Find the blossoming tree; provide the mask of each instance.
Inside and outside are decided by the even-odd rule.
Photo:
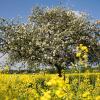
[[[75,53],[75,49],[78,44],[83,44],[87,46],[91,52],[89,52],[90,57],[94,55],[95,53],[95,59],[98,59],[98,51],[100,51],[97,44],[98,40],[97,38],[98,38],[96,30],[93,30],[95,27],[89,20],[87,16],[82,13],[77,14],[75,11],[64,8],[59,8],[61,7],[56,8],[44,9],[37,7],[32,10],[32,14],[29,17],[29,19],[27,23],[16,23],[7,21],[4,19],[0,20],[0,32],[2,35],[0,44],[2,44],[0,47],[0,51],[3,53],[8,53],[9,57],[11,62],[19,62],[24,61],[28,63],[26,64],[32,65],[43,64],[53,66],[55,66],[57,69],[60,77],[61,75],[61,71],[65,65],[66,67],[70,62],[74,62],[74,61],[76,58]]]

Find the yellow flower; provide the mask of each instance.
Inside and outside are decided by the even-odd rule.
[[[87,59],[88,56],[86,54],[82,56],[84,57],[82,58]]]
[[[79,64],[82,65],[84,64],[82,60],[79,60]]]
[[[56,85],[57,84],[56,80],[52,79],[51,80],[47,82],[48,87],[49,86]]]
[[[97,95],[96,100],[100,100],[100,96],[98,96]]]
[[[12,100],[17,100],[17,98],[15,98]]]
[[[88,52],[88,48],[84,51]]]
[[[7,96],[6,95],[5,100],[9,100],[9,97]]]
[[[83,45],[84,44],[80,44],[79,47],[81,48]]]
[[[62,78],[58,78],[57,80],[57,84],[60,88],[61,87],[65,86],[65,83],[63,79]]]
[[[91,92],[87,91],[82,95],[84,98],[90,95],[90,93]]]
[[[46,91],[48,92],[44,92],[44,95],[39,99],[42,100],[50,100],[51,98],[50,91]]]
[[[48,86],[51,86],[52,84],[50,81],[46,83]]]
[[[81,53],[79,51],[77,54],[76,52],[76,57],[80,57],[81,55]]]
[[[84,51],[88,52],[88,48],[86,46],[82,46],[81,49],[83,51]]]
[[[55,94],[60,98],[64,96],[65,94],[65,93],[62,89],[58,89]]]

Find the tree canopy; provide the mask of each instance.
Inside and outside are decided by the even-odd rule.
[[[8,53],[11,62],[19,62],[24,61],[28,63],[29,65],[42,64],[54,66],[58,69],[59,76],[61,76],[61,69],[65,66],[67,66],[70,62],[74,62],[76,58],[75,53],[75,49],[77,45],[82,44],[83,44],[89,48],[89,58],[90,62],[94,62],[99,60],[100,56],[100,50],[99,45],[98,43],[100,34],[99,33],[96,29],[96,25],[90,21],[88,17],[83,13],[78,13],[78,14],[74,11],[69,9],[57,7],[57,8],[44,9],[42,8],[37,7],[32,10],[32,14],[29,17],[29,21],[26,23],[15,23],[11,21],[8,21],[2,18],[0,20],[0,32],[1,36],[0,39],[1,43],[0,44],[0,51],[3,53]]]

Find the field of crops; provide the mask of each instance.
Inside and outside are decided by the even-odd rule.
[[[66,74],[65,77],[60,78],[55,74],[44,74],[46,75],[40,74],[33,75],[31,74],[0,74],[0,100],[100,100],[100,73],[83,73],[79,74]]]

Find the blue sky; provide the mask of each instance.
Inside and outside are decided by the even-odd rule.
[[[0,17],[10,18],[14,18],[20,16],[25,19],[26,19],[28,15],[30,15],[32,7],[35,5],[43,6],[47,7],[47,6],[51,7],[53,6],[57,6],[59,5],[59,1],[61,1],[63,6],[67,6],[73,9],[86,12],[95,19],[100,19],[100,0],[0,0]]]

